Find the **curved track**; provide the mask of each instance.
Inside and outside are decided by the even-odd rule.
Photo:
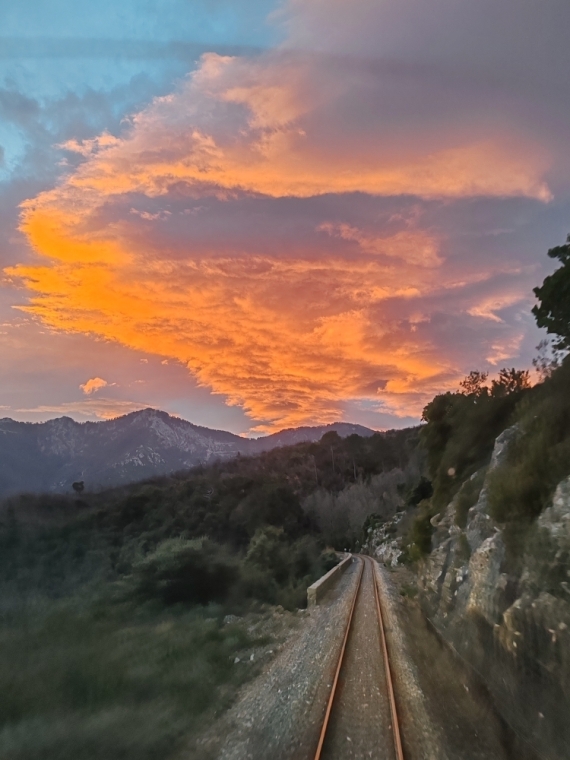
[[[330,760],[366,757],[390,760],[404,760],[399,721],[380,597],[373,559],[359,555],[360,566],[356,589],[352,601],[337,665],[322,725],[314,760]]]

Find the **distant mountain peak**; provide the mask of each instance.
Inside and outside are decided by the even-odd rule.
[[[375,431],[357,424],[338,422],[320,426],[291,428],[257,439],[249,439],[224,431],[208,429],[150,406],[113,419],[94,422],[78,422],[66,416],[39,423],[22,423],[4,417],[0,431],[8,434],[0,436],[0,496],[20,491],[67,491],[75,480],[83,480],[87,488],[107,487],[168,473],[240,454],[254,455],[277,447],[317,441],[326,433],[334,430],[343,437],[356,433],[362,436],[371,436]]]

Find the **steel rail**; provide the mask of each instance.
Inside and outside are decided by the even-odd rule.
[[[364,569],[364,560],[360,558],[361,566],[355,592],[352,601],[338,662],[332,685],[322,726],[318,744],[313,760],[320,760],[336,692],[340,673],[342,666],[347,643],[350,632],[356,602],[361,586]]]
[[[401,737],[400,725],[398,717],[393,681],[388,651],[387,642],[378,586],[374,559],[366,558],[372,565],[373,581],[380,633],[381,643],[390,707],[392,722],[392,729],[396,760],[404,760],[404,756]]]

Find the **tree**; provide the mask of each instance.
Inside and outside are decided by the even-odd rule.
[[[78,494],[82,493],[84,489],[84,483],[83,481],[79,481],[77,482],[73,482],[72,485],[73,490]]]
[[[530,374],[528,370],[516,370],[515,368],[507,369],[505,368],[500,370],[498,379],[492,381],[491,394],[494,397],[503,397],[527,389],[531,387],[530,378]]]
[[[462,389],[461,394],[479,397],[488,393],[488,389],[485,384],[488,377],[488,373],[474,370],[470,372],[468,376],[464,380],[460,382],[460,386]]]
[[[553,349],[549,339],[545,339],[540,341],[536,348],[537,352],[537,356],[533,358],[532,363],[538,375],[541,383],[552,376],[553,372],[557,370],[561,365],[564,357],[565,351]]]
[[[562,266],[556,270],[553,274],[546,277],[541,287],[534,288],[534,293],[541,303],[534,306],[532,310],[537,322],[538,326],[546,328],[547,332],[559,336],[554,345],[554,349],[565,350],[570,350],[570,235],[568,235],[566,243],[548,250],[548,257],[562,261]]]
[[[136,596],[143,600],[157,599],[168,605],[179,603],[207,604],[212,601],[223,601],[238,577],[239,569],[236,558],[223,546],[207,539],[188,540],[179,538],[165,540],[158,544],[155,550],[133,564],[132,581]]]

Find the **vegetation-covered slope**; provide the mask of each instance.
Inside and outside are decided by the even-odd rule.
[[[7,499],[0,505],[0,736],[0,755],[15,760],[37,760],[53,756],[65,760],[139,760],[172,757],[194,737],[204,719],[226,707],[241,682],[257,672],[250,653],[272,646],[255,620],[274,620],[263,603],[278,604],[293,610],[305,604],[306,587],[338,561],[328,547],[335,538],[341,548],[360,534],[364,517],[358,512],[351,524],[338,519],[332,531],[320,512],[306,508],[314,493],[338,501],[342,513],[344,493],[365,494],[364,509],[376,510],[390,479],[395,468],[406,468],[416,447],[417,429],[367,437],[326,434],[319,444],[306,443],[228,461],[99,493],[75,495],[24,495]],[[227,615],[249,617],[228,624]],[[379,478],[376,491],[369,484]]]

